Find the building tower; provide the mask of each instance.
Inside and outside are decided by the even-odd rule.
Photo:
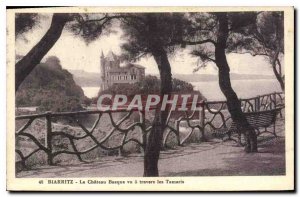
[[[101,76],[100,74],[101,78],[101,90],[105,90],[106,89],[106,85],[105,70],[105,58],[103,52],[104,51],[101,51],[100,62],[100,68]]]
[[[132,84],[136,82],[144,79],[145,73],[145,67],[144,67],[140,65],[131,63],[127,63],[126,65],[120,66],[120,58],[116,55],[110,50],[105,57],[102,51],[101,53],[100,60],[100,67],[101,75],[100,73],[101,84],[100,89],[101,87],[101,91],[108,89],[110,87],[115,84]]]

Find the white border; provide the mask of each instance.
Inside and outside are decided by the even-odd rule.
[[[167,0],[163,1],[159,0],[144,1],[140,0],[132,0],[128,1],[118,0],[103,1],[95,0],[79,0],[75,1],[71,0],[53,0],[49,1],[35,0],[30,1],[30,0],[25,1],[23,0],[10,0],[6,1],[0,1],[0,30],[1,28],[0,37],[1,45],[0,60],[2,64],[0,67],[0,89],[2,92],[0,95],[0,103],[1,101],[0,110],[2,113],[0,120],[0,126],[1,130],[0,135],[0,144],[2,144],[0,151],[0,159],[1,157],[0,170],[1,179],[0,186],[1,196],[8,196],[9,192],[5,192],[6,184],[6,171],[5,164],[6,152],[5,148],[6,140],[5,134],[6,128],[6,83],[6,63],[6,20],[6,6],[14,6],[18,5],[29,6],[35,5],[36,6],[75,6],[79,5],[84,6],[129,6],[133,5],[148,6],[197,6],[238,6],[236,5],[243,6],[294,6],[299,9],[300,1],[298,0],[272,0],[267,1],[255,0],[247,1],[227,0],[229,1],[221,0],[211,0],[207,1],[191,0]],[[296,56],[300,57],[299,50],[297,50]],[[297,20],[297,26],[297,30],[299,25],[299,20]],[[299,77],[299,68],[296,73]],[[299,116],[296,121],[300,122]],[[299,93],[299,84],[297,89]],[[298,136],[298,143],[299,141],[299,133]],[[59,194],[55,194],[56,196]],[[298,185],[299,187],[299,180]]]

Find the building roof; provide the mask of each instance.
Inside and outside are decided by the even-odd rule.
[[[121,67],[115,68],[111,68],[108,72],[112,73],[119,72],[127,72],[131,69],[130,68],[134,67],[140,69],[144,69],[146,68],[140,65],[131,63],[127,63],[126,65]]]
[[[116,55],[110,50],[107,55],[106,58],[107,61],[114,61],[118,59]]]
[[[128,63],[128,65],[127,63],[125,67],[129,68],[134,67],[141,69],[145,69],[146,68],[138,64]]]

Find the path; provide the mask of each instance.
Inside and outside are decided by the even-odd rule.
[[[252,153],[248,154],[244,152],[242,147],[238,147],[232,142],[220,142],[214,141],[197,144],[190,144],[185,147],[179,147],[174,150],[161,151],[161,158],[159,161],[159,166],[160,176],[208,176],[243,175],[281,175],[285,174],[285,149],[284,136],[276,138],[267,136],[259,144],[259,153]],[[90,163],[64,166],[45,166],[35,170],[27,171],[23,171],[17,174],[17,177],[41,177],[45,178],[72,177],[129,177],[143,176],[143,158],[139,155],[131,155],[127,157],[107,157],[100,161]]]

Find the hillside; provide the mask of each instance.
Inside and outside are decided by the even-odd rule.
[[[29,75],[21,85],[16,93],[16,106],[19,107],[33,106],[37,106],[39,111],[70,111],[77,110],[81,109],[81,104],[84,99],[84,95],[83,91],[80,86],[76,84],[71,73],[61,67],[60,63],[58,58],[54,57],[49,57],[45,63],[38,64],[36,67]]]
[[[86,72],[82,70],[71,70],[70,68],[69,72],[73,74],[74,80],[76,83],[82,87],[99,87],[101,83],[100,80],[100,73],[96,73]]]

